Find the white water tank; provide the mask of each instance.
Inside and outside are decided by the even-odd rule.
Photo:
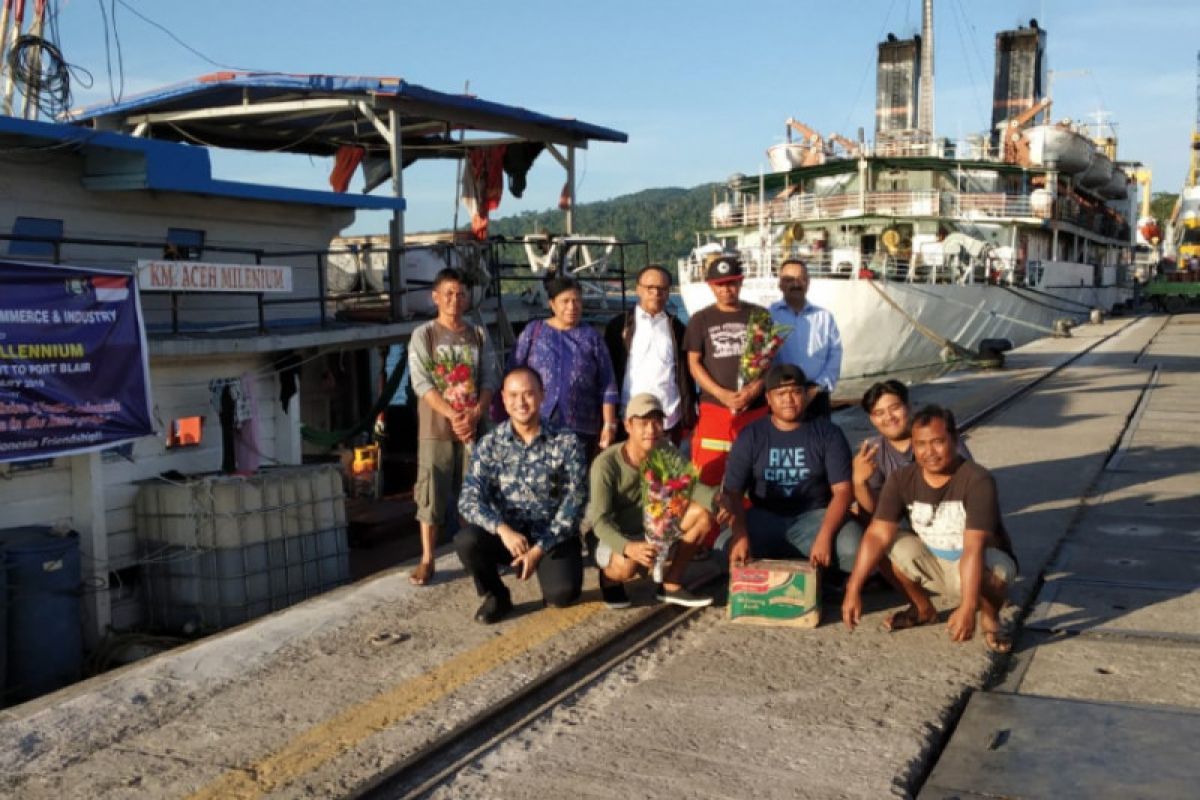
[[[1051,216],[1055,197],[1054,193],[1044,188],[1038,188],[1031,192],[1029,198],[1032,213],[1036,216],[1045,217]]]
[[[135,519],[149,619],[155,628],[175,632],[212,631],[236,625],[348,582],[349,576],[347,526],[341,470],[334,464],[269,468],[253,476],[201,475],[174,482],[157,479],[140,482],[135,505]]]

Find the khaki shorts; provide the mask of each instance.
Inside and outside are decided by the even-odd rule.
[[[456,441],[424,439],[418,442],[418,466],[416,482],[414,488],[414,500],[417,506],[416,519],[420,522],[440,527],[445,521],[445,511],[451,496],[455,494],[461,486],[469,456],[469,448]]]
[[[930,593],[950,597],[962,597],[959,562],[943,559],[933,554],[916,534],[901,529],[889,552],[889,558],[894,568]],[[1006,586],[1011,585],[1017,574],[1016,564],[1008,554],[996,548],[989,547],[985,549],[984,570]]]

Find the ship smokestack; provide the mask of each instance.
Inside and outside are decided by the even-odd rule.
[[[992,134],[994,141],[999,135],[999,131],[1007,120],[1029,109],[1043,98],[1046,85],[1046,31],[1040,28],[1035,20],[1031,20],[1030,26],[997,33],[992,123]]]
[[[912,133],[917,128],[917,107],[919,68],[922,45],[920,37],[902,40],[889,33],[886,40],[878,44],[876,107],[876,141],[889,141]]]

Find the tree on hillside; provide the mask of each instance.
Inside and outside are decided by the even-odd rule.
[[[678,259],[686,257],[694,245],[696,232],[708,227],[713,188],[710,184],[689,189],[675,188],[650,189],[604,201],[580,204],[576,212],[575,230],[582,235],[615,236],[622,240],[639,240],[648,242],[650,260],[673,268]],[[489,231],[494,234],[515,237],[542,232],[561,234],[566,229],[563,211],[555,210],[528,212],[492,220]]]
[[[1151,197],[1150,209],[1151,215],[1161,223],[1165,224],[1170,218],[1174,208],[1179,198],[1178,193],[1160,192],[1154,192]]]

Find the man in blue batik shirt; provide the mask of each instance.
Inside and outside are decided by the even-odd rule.
[[[789,364],[772,366],[764,379],[770,415],[747,426],[738,436],[729,455],[724,479],[722,500],[733,519],[727,554],[731,566],[739,566],[754,558],[807,558],[814,567],[836,567],[847,574],[852,570],[863,530],[848,514],[853,495],[851,484],[852,455],[844,433],[827,417],[803,420],[806,379],[799,367]],[[743,504],[748,495],[751,505],[747,511]]]
[[[468,524],[454,538],[459,557],[484,600],[474,618],[479,622],[492,625],[513,609],[510,593],[498,574],[498,564],[509,563],[520,581],[536,573],[546,604],[561,608],[576,601],[581,593],[583,568],[581,539],[578,534],[587,499],[587,468],[583,446],[573,433],[556,428],[538,415],[544,395],[540,375],[529,367],[516,367],[507,373],[500,392],[509,419],[481,439],[474,449],[460,495],[459,512]]]
[[[783,299],[772,304],[768,309],[775,324],[791,326],[792,330],[774,359],[774,364],[792,364],[800,368],[807,377],[805,417],[826,416],[830,413],[829,399],[833,392],[840,376],[842,356],[842,343],[835,320],[830,312],[807,301],[809,274],[805,263],[797,259],[789,259],[780,264],[779,283]]]

